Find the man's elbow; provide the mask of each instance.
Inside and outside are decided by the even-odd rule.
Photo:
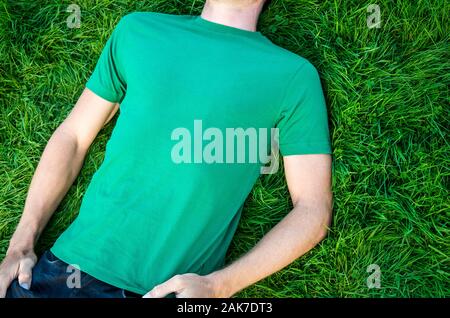
[[[294,201],[294,208],[298,206],[298,211],[302,211],[304,209],[312,211],[311,218],[312,216],[311,222],[309,226],[311,235],[310,234],[311,243],[315,246],[327,237],[332,221],[333,199],[331,194],[324,199],[318,200],[313,203],[307,204],[303,203],[300,201]]]
[[[331,225],[332,217],[332,208],[331,204],[326,206],[323,210],[320,225],[317,232],[317,243],[319,243],[326,238],[327,235]]]

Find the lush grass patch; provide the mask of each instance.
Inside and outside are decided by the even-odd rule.
[[[313,297],[426,297],[449,296],[449,170],[450,166],[448,136],[450,67],[449,50],[449,2],[444,0],[377,1],[381,9],[381,28],[369,29],[366,24],[368,1],[275,0],[261,18],[260,30],[273,41],[309,59],[320,71],[328,103],[333,150],[334,219],[329,237],[313,250],[284,270],[241,292],[238,296]],[[120,17],[131,11],[156,11],[178,14],[198,14],[204,1],[184,0],[122,1],[116,0],[76,1],[82,11],[80,29],[69,29],[66,24],[68,1],[0,1],[0,259],[4,255],[10,238],[21,214],[29,183],[48,138],[69,112],[81,92],[105,42]],[[290,210],[290,202],[282,173],[261,178],[247,201],[242,220],[229,254],[230,260],[245,252]],[[106,142],[115,124],[114,119],[100,134],[92,146],[79,176],[56,212],[38,246],[37,253],[47,248],[77,215],[82,196],[93,173],[101,163]],[[366,284],[369,264],[378,264],[381,270],[381,289],[369,289]]]

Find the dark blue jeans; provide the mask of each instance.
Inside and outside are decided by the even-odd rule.
[[[74,270],[66,270],[71,266],[58,258],[48,250],[42,255],[35,266],[32,271],[32,280],[30,289],[28,290],[20,286],[17,279],[12,282],[7,291],[6,298],[126,298],[141,297],[141,295],[115,287],[94,278],[86,273],[79,271],[79,276],[78,283],[74,278]]]

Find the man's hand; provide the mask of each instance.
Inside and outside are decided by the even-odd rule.
[[[189,274],[177,275],[163,283],[154,287],[151,291],[144,295],[143,298],[162,298],[174,292],[177,298],[210,298],[223,297],[218,291],[217,285],[212,275],[201,276],[193,273],[187,273]]]
[[[31,287],[31,271],[37,260],[34,250],[34,246],[47,223],[79,173],[88,149],[102,128],[114,115],[118,109],[117,105],[102,98],[86,88],[81,95],[70,113],[52,135],[45,148],[32,179],[27,195],[22,216],[12,237],[4,260],[0,265],[0,298],[4,297],[9,286],[16,277],[23,288]]]
[[[37,261],[37,257],[33,251],[29,251],[25,253],[15,252],[7,253],[4,259],[0,265],[0,298],[4,298],[7,290],[12,281],[16,278],[18,278],[19,283],[24,289],[29,289],[31,285],[32,275],[32,269]]]

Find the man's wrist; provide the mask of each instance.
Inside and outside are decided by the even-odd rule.
[[[11,241],[8,247],[6,254],[10,254],[25,255],[33,251],[34,251],[34,242],[28,239],[24,240]]]
[[[217,298],[227,298],[231,297],[241,289],[237,285],[235,281],[235,277],[229,272],[228,268],[225,268],[214,272],[206,276],[211,280],[215,294]]]
[[[11,239],[8,247],[7,254],[11,253],[18,254],[26,254],[34,250],[35,245],[38,235],[39,237],[39,232],[37,227],[30,224],[25,225],[19,224]]]
[[[231,297],[229,282],[220,270],[218,270],[206,276],[211,282],[214,292],[215,297],[218,298],[227,298]]]

